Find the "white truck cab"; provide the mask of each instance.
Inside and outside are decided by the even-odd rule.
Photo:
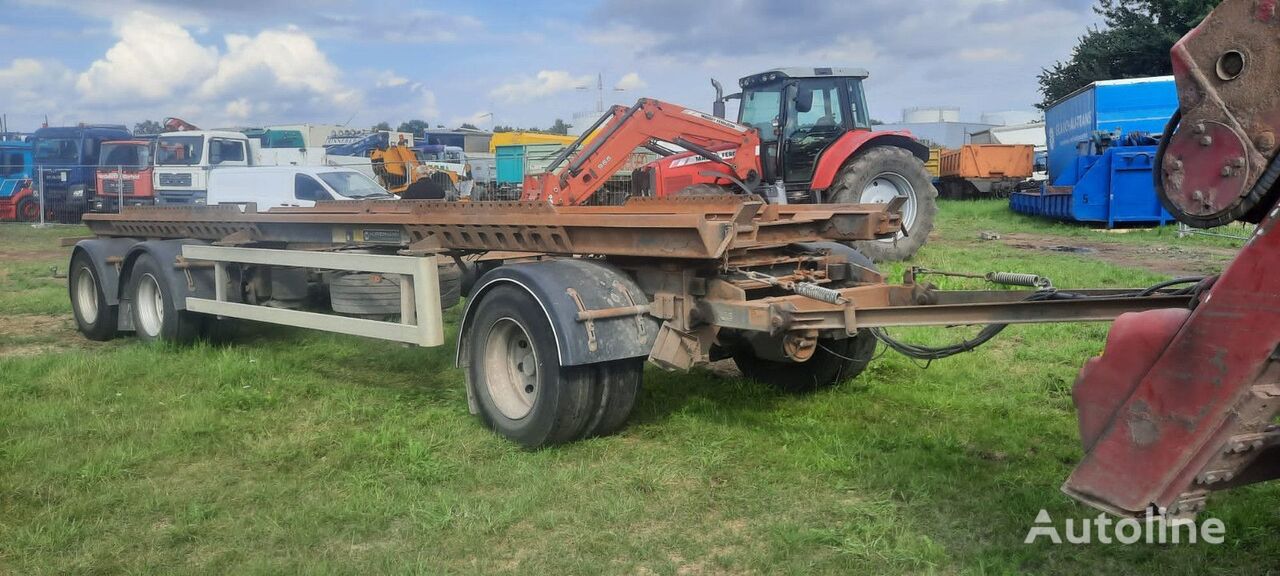
[[[257,155],[257,142],[238,132],[211,130],[196,130],[164,133],[158,136],[155,156],[154,187],[157,205],[204,204],[210,172],[215,168],[252,166]]]
[[[375,181],[359,171],[347,168],[320,166],[256,166],[213,170],[208,174],[207,204],[237,204],[243,206],[253,203],[260,212],[275,207],[311,207],[318,201],[343,200],[389,200],[396,199]]]

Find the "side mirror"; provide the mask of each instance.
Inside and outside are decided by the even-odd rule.
[[[217,143],[211,143],[210,150],[210,165],[219,165],[222,161],[221,146]]]
[[[801,89],[797,91],[794,100],[796,113],[807,113],[812,109],[813,99],[813,90]]]

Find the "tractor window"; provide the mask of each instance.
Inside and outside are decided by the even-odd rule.
[[[758,90],[748,90],[743,93],[739,122],[757,129],[760,135],[761,140],[765,142],[772,142],[777,140],[774,124],[777,120],[780,108],[780,86],[773,86]]]
[[[846,119],[839,83],[836,79],[804,79],[798,81],[787,92],[787,108],[783,146],[784,180],[788,182],[800,182],[809,180],[812,176],[817,158],[825,148],[845,131]]]

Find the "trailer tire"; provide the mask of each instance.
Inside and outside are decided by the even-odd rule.
[[[118,315],[118,306],[108,305],[100,279],[89,254],[78,250],[71,260],[71,269],[68,276],[68,286],[73,313],[79,332],[89,339],[96,341],[106,341],[117,337]]]
[[[598,437],[611,435],[624,428],[642,387],[644,358],[636,358],[595,364],[597,377],[596,390],[600,397],[598,402],[599,406],[596,414],[584,432],[584,437]]]
[[[367,273],[343,273],[334,275],[329,284],[330,305],[335,312],[357,315],[382,316],[399,314],[401,301],[401,284],[398,276]],[[438,266],[438,275],[441,309],[446,310],[458,304],[460,300],[462,272],[456,264],[449,263]]]
[[[868,366],[875,353],[877,341],[871,332],[863,330],[853,337],[842,339],[819,339],[817,349],[809,360],[802,362],[778,361],[759,358],[748,350],[735,352],[733,356],[735,362],[744,376],[790,393],[803,393],[832,386],[842,381],[856,377]]]
[[[878,341],[870,331],[863,329],[852,337],[841,339],[818,339],[818,347],[811,358],[804,362],[778,361],[759,358],[748,348],[738,347],[732,354],[735,363],[745,377],[759,381],[781,390],[792,393],[803,393],[835,385],[844,380],[852,379],[864,371],[874,357]],[[879,272],[873,262],[864,254],[843,244],[832,242],[817,242],[804,244],[811,249],[826,250],[833,254],[843,255],[846,261],[858,266]],[[833,287],[846,287],[851,281],[833,282]]]
[[[565,443],[581,438],[597,412],[600,395],[597,391],[599,365],[561,366],[552,327],[540,304],[528,293],[516,286],[497,286],[485,294],[464,337],[469,338],[470,360],[467,370],[468,384],[477,402],[481,419],[494,431],[529,450]]]
[[[874,261],[896,261],[909,259],[924,245],[934,226],[937,193],[932,184],[930,176],[919,159],[907,149],[895,146],[881,145],[865,150],[846,163],[837,174],[828,197],[832,203],[885,203],[894,195],[906,195],[909,199],[903,209],[905,236],[901,234],[891,239],[858,241],[850,244]]]
[[[202,334],[206,317],[195,313],[177,309],[173,300],[175,296],[167,275],[163,273],[158,262],[152,255],[145,253],[138,256],[131,269],[129,284],[133,324],[138,337],[145,342],[161,341],[179,343],[190,343]]]

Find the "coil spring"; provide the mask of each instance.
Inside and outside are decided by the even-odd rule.
[[[843,302],[843,298],[839,292],[808,282],[796,282],[793,287],[794,292],[805,297],[832,304],[839,304]]]
[[[991,282],[1004,285],[1043,288],[1053,287],[1050,279],[1034,274],[1002,272],[991,272],[984,277]]]

